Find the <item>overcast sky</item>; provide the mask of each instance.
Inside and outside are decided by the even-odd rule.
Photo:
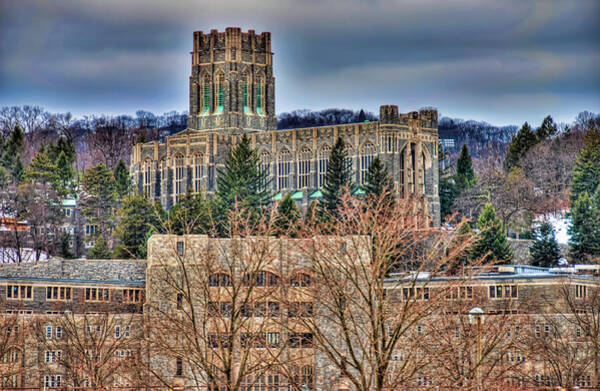
[[[187,110],[192,32],[230,26],[271,32],[276,82],[276,109],[278,113],[302,108],[317,109],[335,107],[378,111],[379,104],[397,104],[401,113],[432,105],[444,115],[468,119],[485,120],[494,124],[519,124],[527,120],[537,125],[548,113],[558,121],[571,122],[577,113],[584,110],[600,112],[600,0],[533,1],[513,0],[412,1],[392,0],[169,0],[38,0],[0,0],[0,106],[31,104],[40,105],[51,111],[72,111],[75,115],[133,113],[140,108],[160,114],[172,110]]]

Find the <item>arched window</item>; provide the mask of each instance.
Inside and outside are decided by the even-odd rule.
[[[361,151],[360,160],[360,184],[364,184],[366,181],[366,177],[369,167],[374,159],[375,153],[375,146],[369,142],[364,144]]]
[[[400,178],[400,183],[399,196],[404,199],[405,193],[404,195],[405,175],[405,149],[402,149],[402,150],[399,155],[400,156],[399,161],[400,175],[399,180]]]
[[[219,73],[216,78],[217,82],[215,88],[216,88],[215,92],[216,100],[215,104],[216,108],[216,113],[220,113],[223,112],[224,94],[224,77],[223,73]]]
[[[185,174],[184,176],[185,169],[184,158],[182,154],[178,154],[174,156],[175,175],[174,179],[175,183],[174,190],[175,188],[175,202],[178,202],[180,198],[180,195],[184,193],[184,180]]]
[[[295,272],[290,278],[290,284],[291,286],[300,287],[305,287],[310,286],[311,282],[311,278],[310,274],[305,273],[301,272]]]
[[[264,113],[263,106],[263,96],[264,92],[263,79],[261,76],[256,76],[255,81],[255,89],[256,93],[255,102],[255,112],[261,115]]]
[[[425,152],[423,152],[422,155],[422,166],[421,164],[422,170],[422,193],[425,194],[426,186],[426,159]]]
[[[208,114],[210,111],[211,89],[210,84],[211,86],[211,79],[209,75],[208,74],[203,77],[203,113]]]
[[[258,271],[254,273],[246,273],[244,276],[244,285],[263,286],[275,286],[279,284],[279,277],[277,274],[267,271]]]
[[[283,149],[278,156],[278,189],[286,189],[290,188],[290,182],[289,178],[291,174],[291,155],[288,149]]]
[[[0,357],[0,362],[3,363],[15,363],[20,362],[20,353],[21,353],[19,349],[15,347],[11,348],[10,348],[5,351],[4,356]]]
[[[152,190],[152,186],[154,174],[153,162],[150,158],[146,158],[144,162],[143,167],[143,191],[145,195],[151,196],[153,195]]]
[[[299,154],[298,165],[298,188],[307,188],[311,186],[310,180],[310,176],[312,156],[312,151],[307,147],[303,147]]]
[[[351,174],[353,170],[354,154],[353,148],[347,143],[345,143],[346,158],[345,161],[345,167]]]
[[[320,189],[325,185],[326,181],[327,168],[331,147],[329,146],[323,146],[319,152],[318,161],[318,185]]]
[[[209,277],[209,286],[213,287],[217,287],[232,286],[232,283],[231,278],[228,274],[224,273],[214,273],[216,274],[211,274]]]
[[[196,153],[194,156],[194,191],[198,194],[201,190],[201,183],[202,179],[205,175],[205,171],[204,156],[202,153]]]
[[[271,156],[269,152],[267,151],[262,151],[259,156],[260,158],[260,164],[259,169],[260,171],[265,173],[266,174],[264,182],[263,181],[262,185],[263,190],[267,185],[269,183],[270,179],[271,171],[270,173],[271,160]]]
[[[300,366],[292,365],[293,383],[293,389],[302,390],[310,390],[314,389],[313,382],[313,367],[309,365]]]
[[[245,72],[242,76],[242,88],[243,104],[243,108],[244,112],[248,112],[250,111],[249,98],[249,78],[248,76]]]

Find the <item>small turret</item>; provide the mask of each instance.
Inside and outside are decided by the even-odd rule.
[[[380,105],[380,123],[387,124],[395,124],[399,122],[398,113],[398,105]]]

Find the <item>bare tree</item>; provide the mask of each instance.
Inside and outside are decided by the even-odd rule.
[[[43,316],[37,319],[33,329],[42,352],[42,368],[55,370],[63,376],[61,384],[73,387],[92,386],[96,387],[138,385],[140,381],[135,363],[138,357],[143,354],[142,344],[143,330],[141,316],[136,314],[94,313],[73,313],[67,311],[63,314]]]
[[[130,130],[132,125],[126,118],[120,117],[112,118],[101,117],[90,120],[90,129],[87,135],[86,139],[95,164],[104,163],[110,170],[114,169],[119,160],[128,161],[129,155],[133,141],[133,135]]]
[[[23,318],[16,313],[2,313],[0,316],[0,387],[16,387],[21,385],[21,381],[20,377],[23,370],[23,356],[25,339],[24,334],[26,330],[22,323]]]

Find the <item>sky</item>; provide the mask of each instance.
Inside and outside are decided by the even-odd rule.
[[[188,79],[191,67],[192,32],[196,30],[224,29],[229,26],[271,32],[276,82],[276,113],[302,109],[318,110],[332,107],[368,110],[377,113],[381,104],[397,104],[401,113],[427,106],[436,107],[443,116],[486,121],[496,125],[530,123],[539,124],[546,115],[551,115],[559,122],[572,122],[578,113],[585,110],[600,112],[600,0],[439,0],[209,0],[60,0],[0,0],[0,106],[33,104],[54,112],[71,112],[77,116],[89,114],[133,114],[140,109],[160,114],[169,110],[188,110]]]

